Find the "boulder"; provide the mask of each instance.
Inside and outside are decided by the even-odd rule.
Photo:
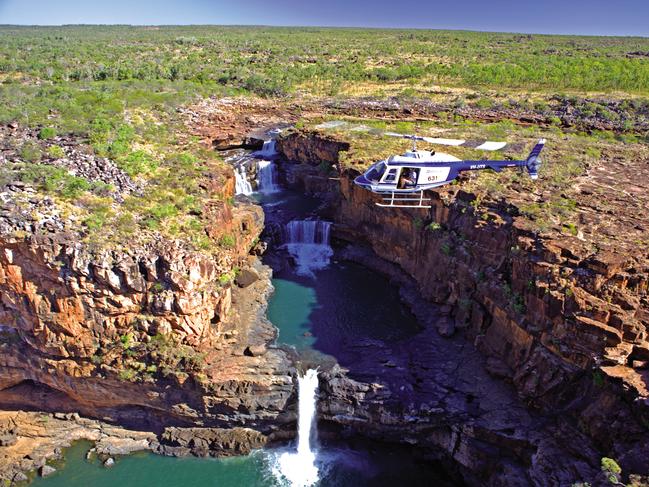
[[[244,350],[244,355],[254,357],[264,355],[267,351],[266,347],[263,345],[252,345],[248,347]]]
[[[245,288],[257,281],[260,277],[257,271],[251,268],[247,268],[240,271],[237,275],[235,279],[235,283],[241,288]]]
[[[13,431],[9,431],[0,435],[0,447],[5,447],[10,446],[15,444],[17,440],[17,436],[16,435]]]
[[[26,482],[30,481],[29,480],[28,476],[24,473],[22,472],[17,472],[14,476],[12,480],[15,483]]]
[[[57,471],[54,467],[47,465],[42,465],[38,470],[38,474],[42,477],[46,477],[51,475]]]
[[[111,457],[110,457],[106,459],[103,464],[104,467],[108,468],[112,467],[115,463],[115,460]]]
[[[445,337],[449,337],[453,335],[455,331],[455,326],[453,321],[450,317],[446,316],[441,316],[437,321],[436,326],[438,331],[440,335]]]

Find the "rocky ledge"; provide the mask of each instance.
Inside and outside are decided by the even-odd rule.
[[[62,447],[77,439],[99,440],[119,430],[117,437],[135,438],[137,449],[147,449],[166,455],[220,456],[246,453],[267,443],[292,436],[295,418],[293,410],[295,372],[285,352],[268,345],[276,337],[276,329],[264,318],[267,299],[272,291],[270,270],[252,258],[249,264],[248,277],[231,290],[232,305],[227,319],[214,328],[212,340],[194,348],[181,349],[187,354],[183,359],[190,360],[192,350],[203,350],[201,357],[205,364],[199,370],[182,373],[177,369],[170,375],[140,373],[135,377],[124,378],[123,370],[128,370],[128,362],[98,365],[89,360],[45,354],[22,341],[21,335],[3,328],[0,405],[4,411],[18,411],[23,408],[36,409],[43,413],[4,412],[7,424],[4,430],[11,440],[0,446],[6,468],[0,470],[0,479],[12,480],[17,473],[41,467],[46,459],[57,457]],[[32,431],[30,425],[35,422],[48,429],[50,420],[57,426],[41,436],[42,429]],[[96,445],[98,453],[105,453],[101,442]],[[124,430],[109,424],[115,424],[136,430]],[[128,451],[111,451],[107,454],[124,454]],[[33,461],[24,462],[25,454]]]
[[[0,480],[18,483],[29,479],[25,472],[36,471],[43,477],[55,472],[55,468],[50,464],[55,460],[60,459],[64,448],[79,440],[88,440],[96,443],[92,453],[99,455],[103,461],[108,461],[118,455],[125,455],[136,451],[157,449],[158,443],[154,434],[125,429],[81,417],[75,413],[43,413],[18,411],[14,412],[2,411],[0,415]]]
[[[36,410],[45,413],[76,414],[106,423],[153,432],[160,446],[153,449],[166,454],[228,454],[248,451],[293,428],[294,369],[285,352],[271,346],[277,331],[264,317],[267,299],[272,290],[270,271],[251,255],[263,226],[263,211],[249,202],[216,200],[205,207],[207,237],[218,242],[226,232],[234,239],[216,252],[201,251],[181,240],[167,238],[133,239],[127,249],[109,242],[89,242],[80,226],[50,196],[44,196],[26,184],[8,182],[0,193],[4,205],[0,215],[0,409],[7,411]],[[232,180],[213,190],[219,194],[234,192]],[[34,465],[17,463],[8,472]],[[203,438],[189,446],[187,437]],[[8,473],[0,473],[1,480],[12,480]]]
[[[608,239],[609,245],[588,246],[588,238],[597,239],[597,232],[573,238],[553,232],[532,232],[512,207],[521,195],[512,195],[507,206],[452,186],[428,193],[434,202],[431,210],[385,210],[375,207],[375,195],[352,184],[357,171],[342,169],[339,180],[327,178],[317,166],[324,160],[337,165],[341,141],[333,143],[318,134],[296,132],[280,140],[277,147],[292,161],[282,167],[288,183],[330,202],[325,214],[335,222],[334,235],[341,240],[366,247],[384,263],[378,266],[415,298],[409,302],[429,302],[437,307],[422,320],[428,327],[415,341],[393,351],[374,343],[358,344],[367,362],[344,373],[333,372],[326,380],[323,408],[324,416],[363,434],[417,444],[453,459],[470,483],[512,484],[566,484],[593,479],[603,456],[617,459],[625,472],[649,475],[649,398],[647,390],[648,256],[632,250],[636,237]],[[612,224],[589,206],[591,188],[603,184],[604,173],[595,168],[577,181],[575,198],[584,218],[603,226]],[[625,191],[614,191],[612,197],[620,202],[620,218],[638,220],[625,231],[644,235],[647,219],[631,210],[639,203]],[[627,164],[610,166],[605,181],[636,186],[624,178],[631,173]],[[482,219],[471,203],[480,198],[491,217]],[[498,393],[504,383],[517,397]],[[483,358],[473,356],[474,347]]]

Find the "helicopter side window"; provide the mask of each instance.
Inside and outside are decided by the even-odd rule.
[[[384,173],[386,168],[386,163],[380,162],[369,169],[365,175],[367,179],[373,182],[379,182]]]
[[[398,169],[394,168],[389,170],[387,175],[385,176],[384,183],[394,183],[397,177],[397,170]]]

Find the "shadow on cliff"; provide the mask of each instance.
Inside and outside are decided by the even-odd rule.
[[[64,414],[68,416],[79,414],[84,417],[100,419],[102,422],[133,430],[151,432],[159,434],[168,426],[186,427],[195,426],[194,422],[187,418],[183,418],[168,411],[136,404],[124,404],[114,407],[96,404],[92,402],[70,396],[45,384],[26,379],[15,385],[0,391],[0,409],[5,410],[44,412]]]

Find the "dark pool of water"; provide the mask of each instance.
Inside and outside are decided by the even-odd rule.
[[[393,342],[415,335],[419,329],[416,319],[400,302],[398,292],[385,277],[354,263],[337,261],[335,255],[329,266],[323,270],[315,271],[313,277],[299,275],[287,266],[277,272],[274,278],[275,292],[269,303],[268,317],[279,330],[278,342],[295,346],[299,351],[309,347],[335,357],[346,366],[355,360],[349,346],[355,344],[360,340],[379,340]]]

